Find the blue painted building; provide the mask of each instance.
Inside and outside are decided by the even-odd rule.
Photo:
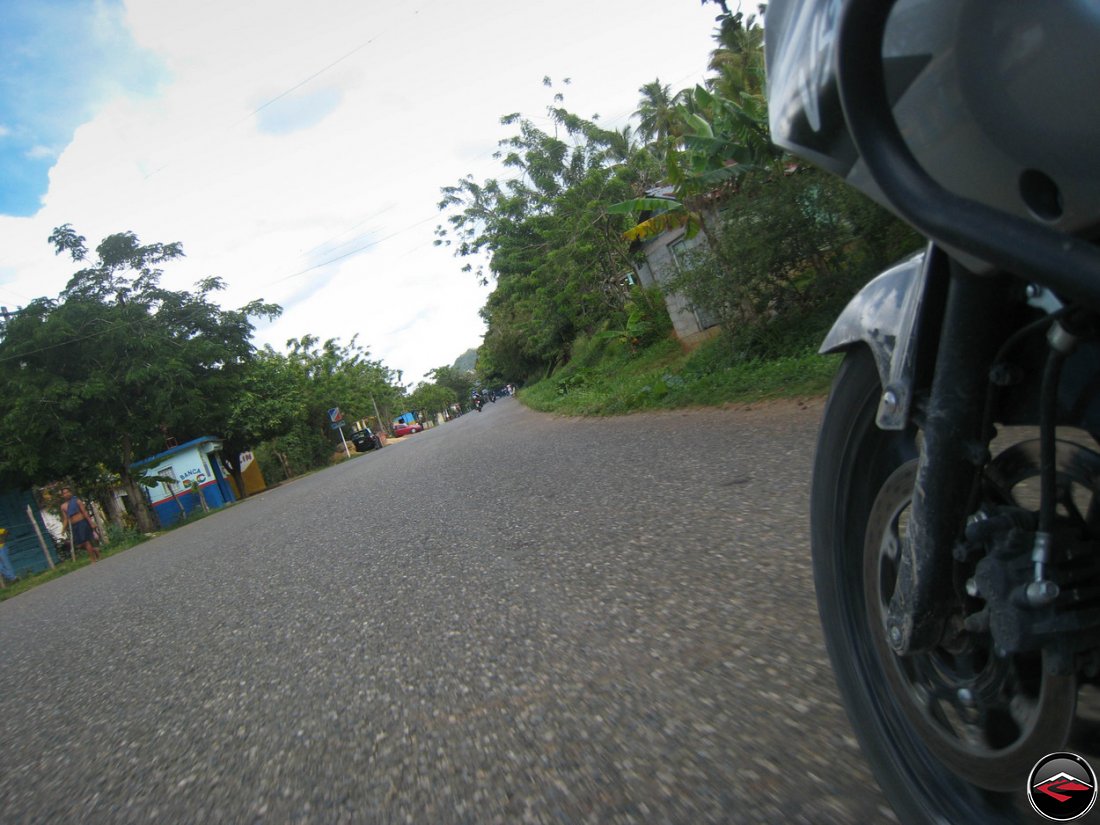
[[[151,506],[162,526],[167,527],[205,503],[207,508],[215,509],[236,500],[233,491],[222,470],[219,454],[223,443],[213,436],[204,436],[131,464],[130,469],[148,476],[158,476],[168,480],[147,488]]]

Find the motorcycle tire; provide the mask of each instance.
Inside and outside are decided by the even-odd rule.
[[[889,668],[896,668],[883,641],[885,630],[872,622],[865,580],[870,578],[865,558],[868,530],[877,501],[891,479],[896,489],[899,470],[912,466],[918,454],[915,431],[883,431],[876,426],[876,413],[882,389],[873,356],[865,347],[848,352],[837,374],[823,415],[814,467],[811,498],[811,532],[814,578],[824,635],[841,698],[866,758],[882,790],[903,823],[1004,823],[1018,821],[1018,794],[991,792],[969,782],[936,756],[928,738],[913,721],[911,701],[890,677]]]

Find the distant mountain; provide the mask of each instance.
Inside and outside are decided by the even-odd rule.
[[[474,371],[477,359],[477,353],[476,349],[471,348],[461,355],[453,364],[454,369],[464,371]]]

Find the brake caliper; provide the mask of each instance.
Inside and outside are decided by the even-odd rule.
[[[971,519],[966,531],[966,541],[956,548],[956,560],[963,563],[978,558],[973,577],[966,582],[968,605],[976,608],[966,616],[965,627],[971,633],[991,635],[997,656],[1043,651],[1049,670],[1066,676],[1080,668],[1095,671],[1100,661],[1098,646],[1100,631],[1100,559],[1095,541],[1081,538],[1079,529],[1063,527],[1055,533],[1056,561],[1048,565],[1048,579],[1054,584],[1050,600],[1037,600],[1028,590],[1033,581],[1036,514],[1016,507],[1000,507]]]

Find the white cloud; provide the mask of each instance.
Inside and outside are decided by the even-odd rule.
[[[182,289],[211,274],[230,283],[223,302],[235,306],[259,297],[286,305],[285,316],[258,330],[258,341],[280,347],[287,338],[310,334],[349,340],[353,334],[377,357],[412,380],[479,344],[482,326],[477,313],[488,294],[449,252],[432,246],[440,189],[471,171],[477,179],[500,172],[490,157],[504,131],[498,117],[515,110],[539,120],[553,95],[541,85],[542,76],[571,77],[564,105],[584,116],[599,112],[606,123],[622,123],[637,104],[637,88],[656,77],[676,87],[697,82],[706,69],[714,9],[662,0],[565,0],[549,7],[494,0],[458,4],[437,0],[408,5],[365,0],[350,2],[209,3],[200,7],[166,0],[131,0],[126,17],[137,41],[163,59],[169,78],[154,97],[115,99],[79,129],[54,166],[41,211],[30,219],[0,218],[0,301],[9,305],[60,291],[75,267],[53,256],[45,241],[54,226],[69,222],[93,245],[109,233],[131,229],[146,241],[182,241],[188,258],[167,267],[166,284]]]

